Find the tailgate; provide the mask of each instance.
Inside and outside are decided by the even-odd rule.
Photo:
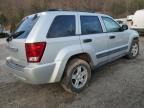
[[[7,48],[9,52],[11,62],[12,62],[19,65],[26,66],[27,62],[25,51],[25,39],[13,39],[13,40],[7,43]]]

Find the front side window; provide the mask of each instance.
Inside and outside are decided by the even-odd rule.
[[[82,16],[80,17],[81,23],[81,31],[82,35],[91,34],[95,34],[104,32],[103,31],[101,25],[101,24],[98,17],[96,16]]]
[[[75,34],[75,30],[76,26],[75,21],[75,16],[73,15],[59,15],[61,16],[57,16],[54,20],[49,30],[47,37],[50,38],[61,37],[74,36]]]
[[[105,25],[107,32],[116,32],[120,31],[120,25],[115,22],[115,21],[110,18],[106,17],[102,17],[102,19]]]

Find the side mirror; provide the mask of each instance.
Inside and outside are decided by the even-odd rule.
[[[124,30],[128,30],[128,26],[125,24],[121,26],[121,30],[124,31]]]

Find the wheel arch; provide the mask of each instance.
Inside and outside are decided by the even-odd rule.
[[[134,41],[132,40],[139,41],[139,37],[135,37],[131,40]]]
[[[78,58],[83,60],[87,62],[91,67],[92,68],[94,68],[94,64],[91,57],[88,53],[82,52],[84,53],[80,53],[73,55],[70,57],[69,58],[67,61],[66,65],[67,65],[69,61],[75,58]]]
[[[57,70],[53,70],[55,71],[53,72],[57,74],[53,74],[57,76],[53,76],[56,78],[51,78],[53,79],[49,81],[51,82],[57,82],[61,81],[61,80],[63,77],[65,73],[66,72],[64,72],[67,66],[69,61],[75,58],[78,58],[86,61],[86,63],[87,61],[93,71],[94,68],[94,65],[91,57],[88,53],[82,52],[79,53],[75,53],[68,57],[66,57],[68,58],[63,61],[57,64],[55,68]]]

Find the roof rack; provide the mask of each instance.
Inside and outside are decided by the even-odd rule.
[[[70,11],[83,12],[96,13],[93,9],[93,12],[91,9],[90,11],[86,10],[79,10],[81,11],[77,10],[73,10],[61,9],[50,9],[47,11]]]
[[[62,9],[48,9],[48,11],[65,11]]]

